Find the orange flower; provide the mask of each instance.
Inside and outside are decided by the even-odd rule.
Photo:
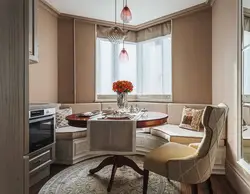
[[[113,85],[113,91],[116,92],[120,93],[125,92],[132,92],[133,90],[133,84],[129,81],[122,80],[120,81],[121,80],[114,82]]]

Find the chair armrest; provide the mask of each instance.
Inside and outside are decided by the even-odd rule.
[[[200,145],[200,143],[192,143],[188,145],[190,146],[188,147],[191,147],[197,149],[198,149],[198,148]]]

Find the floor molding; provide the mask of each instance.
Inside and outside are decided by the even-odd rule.
[[[228,180],[237,192],[240,194],[250,193],[250,187],[247,183],[245,179],[241,176],[239,171],[238,171],[236,167],[227,161],[226,162],[226,176]]]

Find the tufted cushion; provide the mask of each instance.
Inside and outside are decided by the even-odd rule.
[[[81,128],[69,126],[68,127],[64,127],[56,129],[56,138],[59,139],[73,139],[82,138],[87,136],[87,128]]]
[[[56,126],[57,128],[64,127],[68,126],[68,121],[65,119],[67,116],[72,114],[72,109],[70,108],[66,108],[64,109],[58,109],[56,112]]]

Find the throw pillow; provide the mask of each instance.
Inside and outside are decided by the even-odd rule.
[[[201,123],[202,116],[204,109],[194,109],[186,107],[183,108],[183,109],[181,122],[179,126],[179,127],[191,130],[200,131],[203,127],[203,125]]]
[[[63,127],[68,126],[68,121],[66,119],[67,116],[72,114],[72,108],[66,108],[62,109],[58,109],[56,113],[56,127],[59,128]]]

